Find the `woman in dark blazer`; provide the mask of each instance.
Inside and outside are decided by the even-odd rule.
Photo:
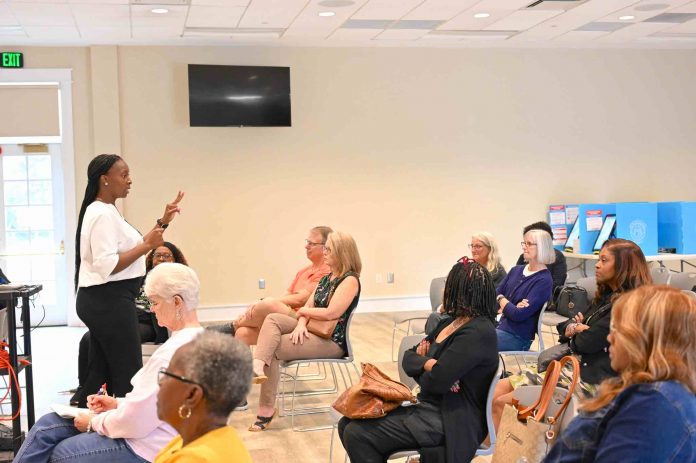
[[[469,462],[487,433],[485,406],[489,387],[498,366],[496,335],[494,324],[495,290],[490,273],[477,263],[464,258],[450,270],[445,287],[443,305],[451,317],[442,321],[431,335],[405,353],[403,361],[404,372],[416,379],[421,388],[416,405],[396,409],[383,418],[371,420],[351,420],[344,417],[338,424],[339,435],[351,461],[365,463],[383,463],[394,451],[419,449],[423,462]]]

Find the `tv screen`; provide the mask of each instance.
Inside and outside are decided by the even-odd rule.
[[[290,83],[290,69],[286,67],[199,65],[189,64],[188,68],[189,90],[189,104],[190,126],[195,127],[258,126],[291,126]]]

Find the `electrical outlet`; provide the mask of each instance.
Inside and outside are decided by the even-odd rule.
[[[264,289],[265,289],[266,284],[265,279],[259,279],[258,282],[258,288],[263,290]]]
[[[383,283],[383,275],[381,273],[377,273],[375,279],[376,283],[379,284]]]
[[[394,274],[393,272],[389,272],[387,275],[387,283],[389,284],[393,284],[394,282]]]

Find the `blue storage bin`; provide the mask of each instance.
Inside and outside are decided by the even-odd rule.
[[[696,202],[664,202],[657,203],[658,217],[658,246],[661,248],[675,248],[678,254],[696,254]]]

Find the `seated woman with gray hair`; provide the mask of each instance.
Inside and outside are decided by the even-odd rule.
[[[250,386],[252,371],[251,355],[247,346],[234,338],[214,331],[206,331],[197,336],[193,341],[178,349],[167,368],[160,369],[158,381],[160,386],[157,405],[158,417],[175,428],[180,433],[156,456],[155,463],[194,462],[209,463],[225,462],[252,463],[251,457],[235,430],[227,424],[228,416],[245,398]]]
[[[146,277],[145,292],[160,325],[172,331],[171,337],[157,349],[150,359],[132,378],[133,390],[121,398],[116,399],[107,395],[90,395],[86,400],[91,413],[80,413],[74,418],[64,418],[54,413],[47,414],[37,421],[28,434],[14,461],[18,463],[58,461],[91,462],[100,457],[109,462],[128,463],[140,463],[152,461],[156,455],[177,433],[170,425],[160,420],[157,413],[158,373],[162,368],[166,368],[177,349],[192,340],[203,330],[198,321],[196,310],[199,294],[199,281],[195,272],[185,265],[174,263],[163,263],[154,268]]]
[[[518,265],[513,267],[497,288],[498,314],[502,315],[497,329],[498,345],[498,351],[528,351],[534,338],[540,312],[544,305],[551,297],[553,286],[552,276],[546,265],[555,262],[555,255],[551,236],[546,231],[538,230],[530,230],[524,234],[521,244],[526,265]]]

